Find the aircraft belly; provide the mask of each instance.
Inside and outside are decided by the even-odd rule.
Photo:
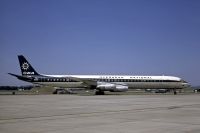
[[[80,82],[35,82],[35,84],[45,85],[48,86],[59,87],[74,88],[82,88],[85,86]]]

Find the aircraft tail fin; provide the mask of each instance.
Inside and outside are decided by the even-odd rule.
[[[18,55],[18,58],[19,62],[22,75],[28,75],[26,76],[31,75],[39,75],[34,69],[31,65],[26,59],[23,55]]]

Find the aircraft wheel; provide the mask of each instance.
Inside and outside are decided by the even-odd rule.
[[[53,91],[52,94],[58,94],[58,93],[57,89]]]
[[[97,91],[96,90],[95,95],[104,95],[105,94],[104,91]]]
[[[177,92],[175,88],[173,91],[174,95],[177,95]]]

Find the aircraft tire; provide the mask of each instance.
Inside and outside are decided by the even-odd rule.
[[[177,92],[175,88],[173,91],[174,95],[177,95]]]
[[[104,95],[105,94],[104,91],[97,91],[96,90],[95,95]]]

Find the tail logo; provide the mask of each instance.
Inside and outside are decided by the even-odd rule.
[[[26,71],[28,70],[29,66],[30,65],[26,62],[25,61],[22,65],[22,69]]]

